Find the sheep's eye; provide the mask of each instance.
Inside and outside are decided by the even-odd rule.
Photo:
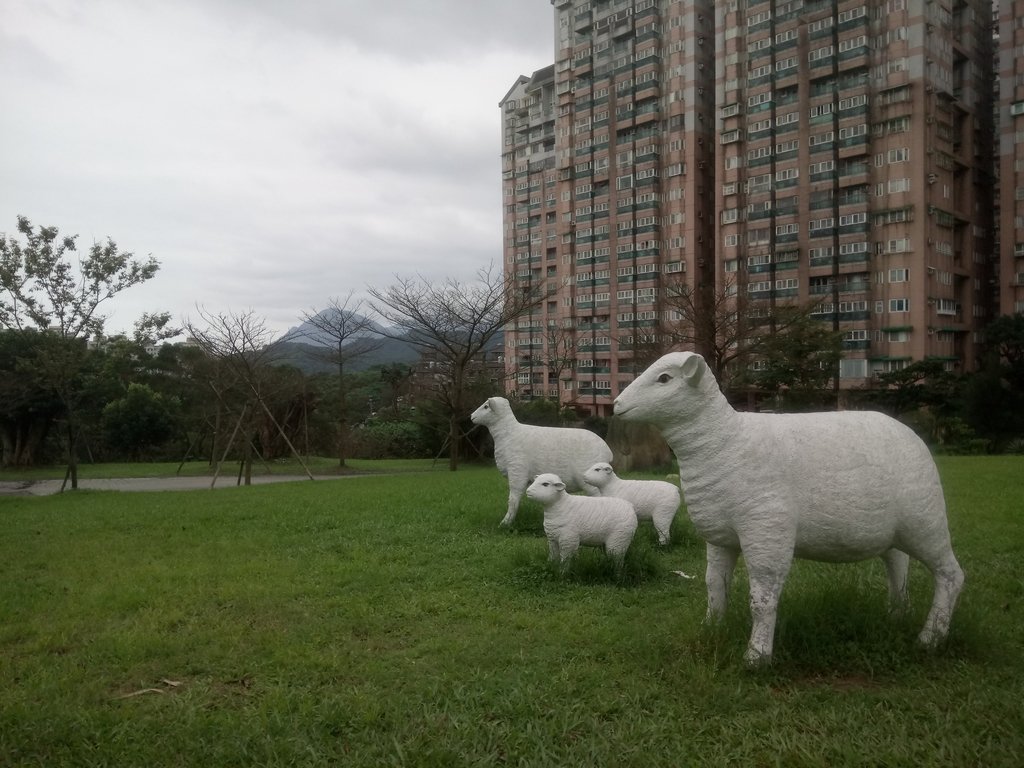
[[[672,377],[668,373],[663,373],[658,377],[657,381],[664,384],[671,380]]]
[[[549,487],[551,483],[545,482],[541,484],[545,487]]]

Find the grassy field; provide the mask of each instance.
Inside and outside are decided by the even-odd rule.
[[[669,549],[658,550],[650,524],[641,527],[621,579],[600,552],[585,550],[565,577],[548,568],[539,507],[525,505],[514,531],[499,530],[506,490],[498,471],[486,468],[189,492],[129,493],[83,491],[56,497],[0,497],[0,766],[725,766],[1018,766],[1024,764],[1024,466],[1020,457],[942,457],[953,540],[968,579],[947,648],[927,654],[913,645],[930,597],[930,578],[916,563],[912,570],[913,613],[895,621],[885,615],[885,573],[879,561],[844,567],[798,562],[783,594],[773,667],[750,673],[741,662],[749,628],[744,574],[739,572],[726,622],[704,627],[703,549],[680,514]]]

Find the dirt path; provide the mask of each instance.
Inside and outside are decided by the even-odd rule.
[[[129,491],[176,491],[210,489],[212,477],[197,476],[191,477],[87,479],[79,479],[78,489]],[[60,492],[62,481],[58,479],[33,481],[0,481],[0,496],[11,495],[46,496]],[[252,477],[252,485],[286,482],[310,482],[309,477],[304,475],[258,475]],[[236,477],[221,476],[217,480],[214,489],[236,487]],[[315,477],[315,481],[325,481],[336,480],[358,475],[325,475]]]

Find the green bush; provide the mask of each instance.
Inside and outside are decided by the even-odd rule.
[[[415,458],[429,455],[429,439],[419,424],[409,421],[395,421],[371,420],[355,429],[352,434],[353,441],[352,450],[352,457],[366,459],[403,458]]]

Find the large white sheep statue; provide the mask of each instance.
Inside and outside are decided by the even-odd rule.
[[[511,525],[515,520],[521,498],[533,478],[544,472],[558,474],[569,491],[585,491],[596,496],[596,490],[584,483],[584,473],[594,462],[612,460],[612,451],[598,435],[586,429],[534,426],[522,424],[517,420],[507,399],[500,397],[490,397],[470,415],[473,423],[487,427],[493,439],[496,465],[499,470],[508,480],[509,490],[507,512],[500,525]]]
[[[918,640],[928,648],[945,639],[964,576],[952,550],[941,483],[929,450],[913,431],[894,419],[877,412],[766,414],[737,412],[728,404],[703,358],[691,352],[668,353],[649,367],[616,398],[613,413],[624,420],[655,423],[678,459],[684,500],[696,531],[706,541],[708,620],[722,617],[736,560],[742,552],[749,577],[752,631],[744,658],[751,666],[771,659],[779,596],[794,557],[831,562],[850,562],[880,556],[887,569],[890,602],[895,609],[906,605],[909,555],[924,563],[934,578],[933,602]]]
[[[560,562],[564,569],[581,545],[604,547],[606,553],[614,559],[618,568],[622,567],[625,555],[631,543],[638,524],[633,505],[623,499],[608,497],[574,496],[566,493],[566,486],[557,474],[544,473],[537,476],[526,490],[526,495],[544,506],[544,530],[549,543],[549,560]]]
[[[672,483],[660,480],[620,479],[608,462],[599,462],[589,467],[584,476],[584,481],[598,489],[600,495],[625,499],[633,504],[638,520],[652,522],[659,538],[659,544],[666,545],[670,540],[670,529],[681,502],[680,488]]]

